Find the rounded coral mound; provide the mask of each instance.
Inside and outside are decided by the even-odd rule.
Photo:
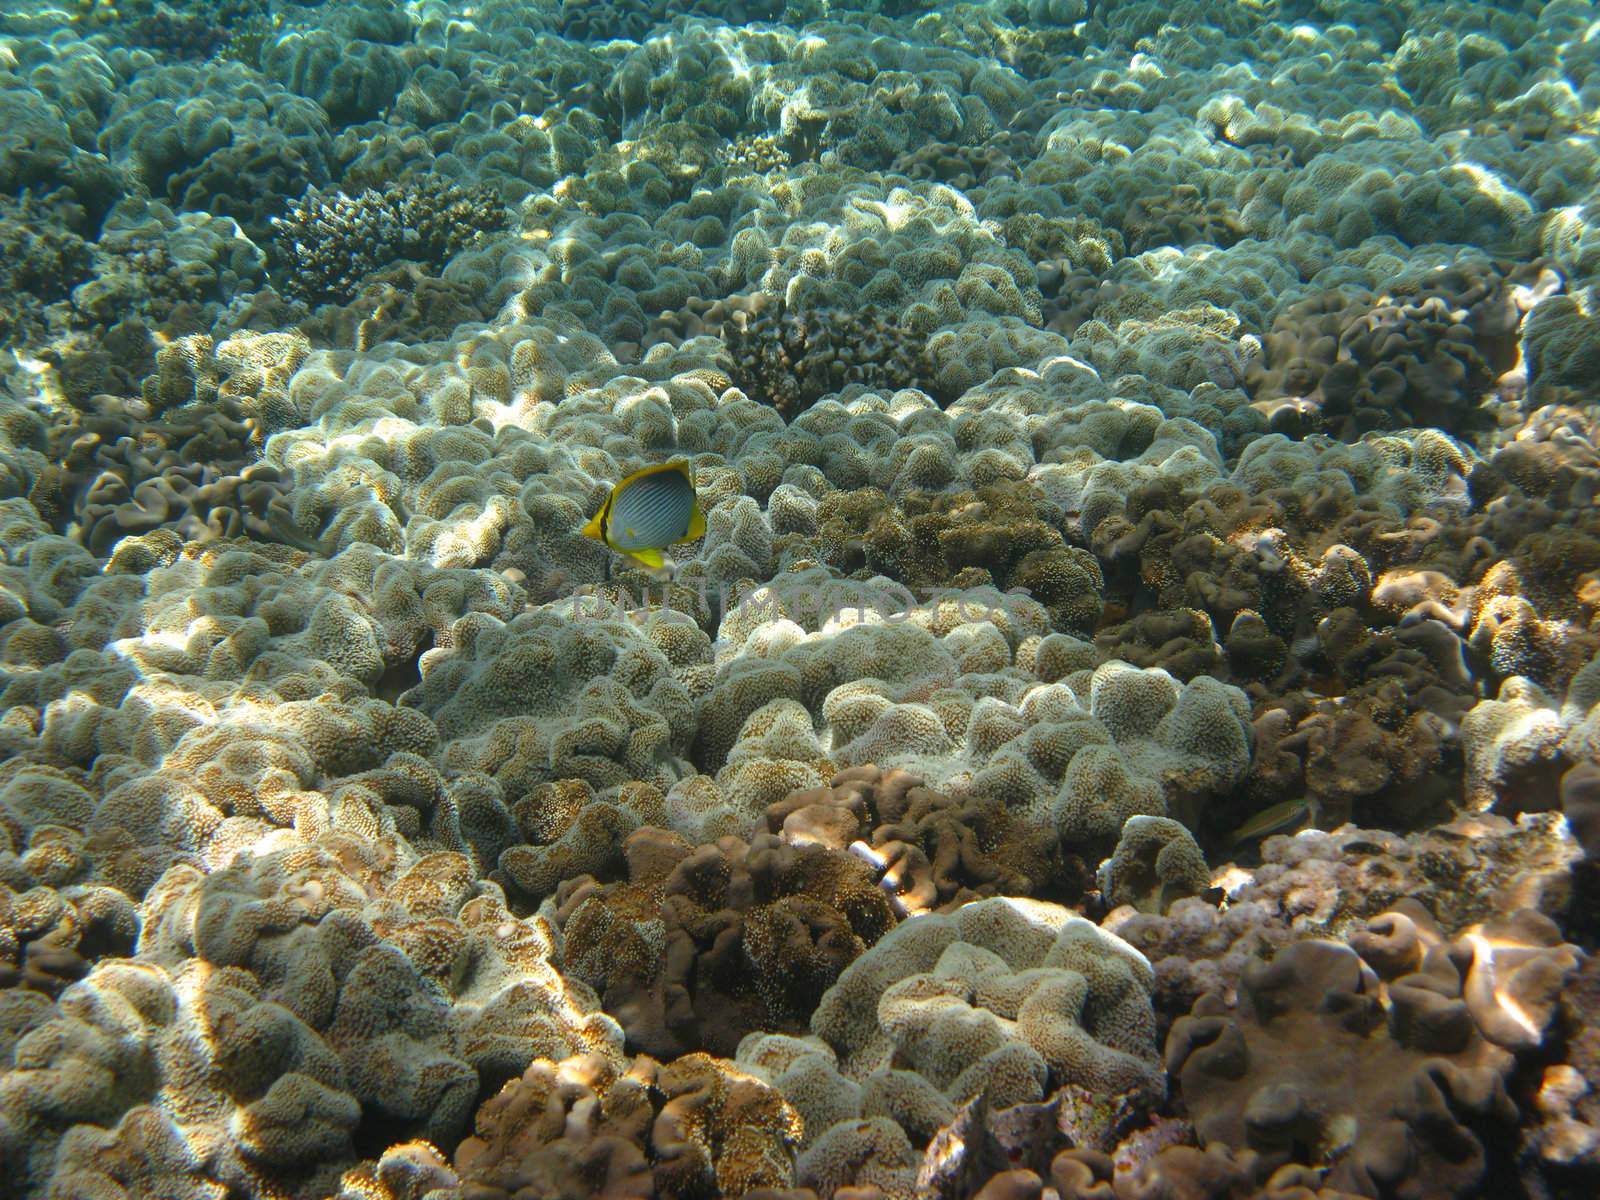
[[[1041,1099],[1066,1081],[1105,1092],[1160,1088],[1149,994],[1153,977],[1148,961],[1132,947],[1058,905],[1006,897],[975,901],[947,916],[934,914],[901,924],[849,968],[819,1001],[811,1028],[838,1053],[841,1072],[858,1081],[885,1070],[910,1070],[959,1104],[982,1092],[998,1105]]]

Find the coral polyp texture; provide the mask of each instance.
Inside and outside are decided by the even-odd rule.
[[[1600,14],[1585,0],[1228,3],[488,0],[9,0],[0,10],[0,1194],[20,1200],[1424,1200],[1588,1200],[1600,1190]],[[621,480],[669,465],[694,487],[689,539],[644,547],[657,512],[597,526]]]

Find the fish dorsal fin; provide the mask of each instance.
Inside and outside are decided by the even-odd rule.
[[[678,459],[667,463],[650,465],[640,469],[626,476],[616,484],[611,493],[612,497],[640,479],[656,474],[672,471],[681,472],[692,487],[693,479],[687,460]]]

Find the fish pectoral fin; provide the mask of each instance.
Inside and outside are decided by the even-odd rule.
[[[652,568],[660,568],[664,565],[665,559],[659,549],[643,548],[624,552]]]

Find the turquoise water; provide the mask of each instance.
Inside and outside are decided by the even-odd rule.
[[[0,26],[0,1195],[57,1200],[589,1197],[1587,1197],[1600,1193],[1593,849],[1600,845],[1600,49],[1594,4],[1301,3],[661,4],[8,0]],[[584,530],[621,479],[682,460],[706,533],[633,558]]]

